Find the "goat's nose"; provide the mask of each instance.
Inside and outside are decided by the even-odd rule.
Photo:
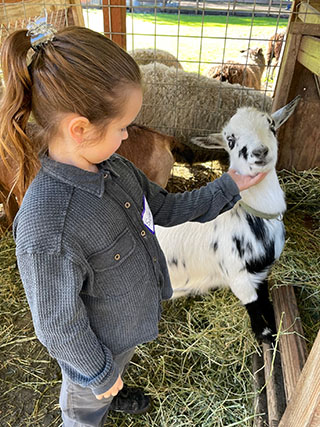
[[[263,158],[267,156],[268,152],[268,148],[266,147],[262,147],[257,149],[256,149],[252,151],[252,154],[257,157],[259,158]]]

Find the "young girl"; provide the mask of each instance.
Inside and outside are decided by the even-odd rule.
[[[264,175],[254,177],[242,176],[230,171],[201,189],[172,195],[152,182],[130,162],[114,153],[127,137],[126,127],[135,119],[142,105],[141,77],[138,66],[128,54],[107,38],[86,28],[70,27],[56,33],[48,26],[39,30],[19,30],[9,36],[3,45],[2,58],[5,86],[1,109],[1,141],[3,152],[19,162],[17,185],[29,184],[24,180],[38,153],[24,133],[30,113],[42,129],[41,169],[29,187],[14,224],[18,266],[30,307],[37,336],[60,365],[63,377],[60,400],[64,426],[102,426],[109,410],[140,414],[149,408],[150,400],[141,390],[124,387],[121,376],[137,345],[157,338],[162,300],[171,298],[172,291],[164,256],[154,233],[154,225],[171,226],[187,221],[205,222],[231,208],[240,198],[239,192],[260,181]],[[27,66],[31,46],[33,54]]]

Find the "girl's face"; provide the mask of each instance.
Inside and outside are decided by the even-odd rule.
[[[108,125],[102,138],[100,137],[98,142],[93,144],[88,144],[83,153],[89,163],[93,164],[97,164],[109,158],[120,146],[122,141],[128,138],[127,128],[134,120],[140,111],[142,104],[142,92],[141,88],[130,88],[125,106],[122,115],[113,119]]]

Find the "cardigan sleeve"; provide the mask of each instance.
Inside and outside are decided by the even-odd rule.
[[[153,215],[155,224],[163,226],[174,226],[189,221],[193,221],[203,223],[211,220],[215,218],[220,214],[232,208],[241,197],[237,186],[229,174],[225,173],[219,178],[198,189],[181,193],[170,193],[147,178],[144,173],[129,162],[128,163],[133,167],[142,187]]]
[[[32,253],[17,253],[18,266],[32,315],[36,334],[39,340],[48,350],[51,356],[55,358],[73,382],[85,387],[90,387],[94,394],[100,394],[108,390],[117,380],[119,372],[109,349],[100,342],[91,328],[80,293],[84,279],[82,269],[75,263],[60,254]]]

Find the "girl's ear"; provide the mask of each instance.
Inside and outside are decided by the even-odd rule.
[[[81,143],[83,142],[88,131],[90,126],[91,126],[89,120],[86,118],[82,116],[77,116],[70,119],[67,127],[69,135],[76,143]]]

